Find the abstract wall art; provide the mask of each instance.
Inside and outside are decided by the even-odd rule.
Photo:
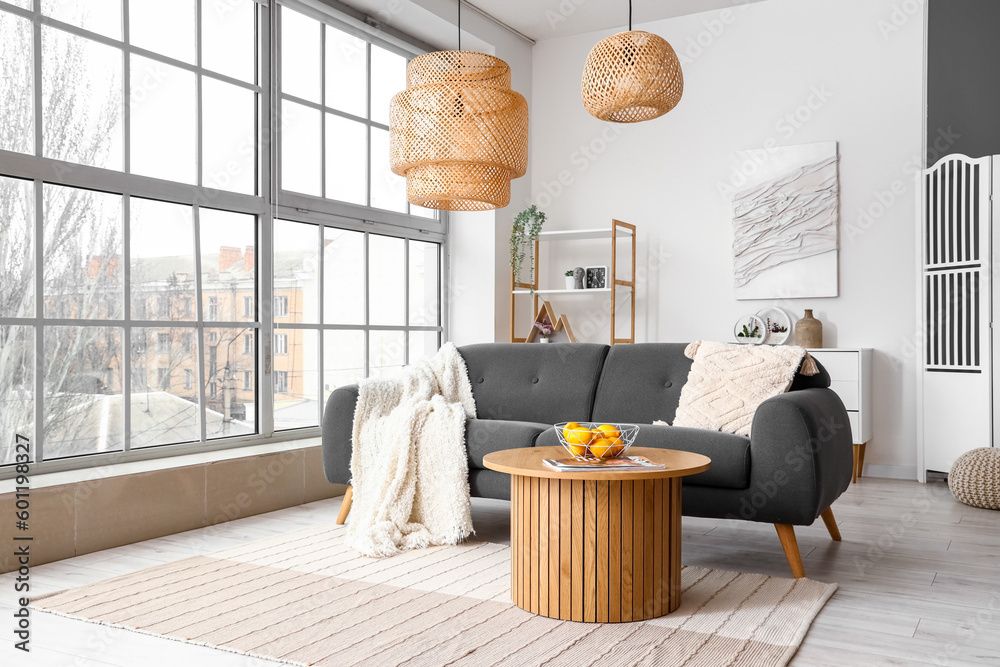
[[[740,300],[833,297],[838,296],[838,234],[839,206],[838,149],[836,141],[813,144],[736,152],[736,168],[746,179],[732,195],[734,279],[735,297]]]

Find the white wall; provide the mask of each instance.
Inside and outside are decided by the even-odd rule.
[[[635,26],[664,36],[682,56],[686,87],[680,106],[663,118],[633,125],[606,124],[587,115],[580,100],[580,76],[589,48],[612,31],[541,41],[534,47],[531,114],[532,197],[549,215],[548,229],[606,226],[613,217],[639,226],[638,341],[729,340],[736,317],[759,310],[770,302],[734,300],[732,283],[730,211],[718,185],[730,182],[731,155],[736,150],[834,140],[840,144],[841,208],[840,297],[790,300],[781,303],[797,320],[808,307],[824,322],[826,346],[874,347],[874,438],[866,454],[871,473],[916,477],[914,359],[916,279],[913,173],[921,166],[923,17],[894,11],[895,0],[769,0],[762,3]],[[579,337],[604,343],[609,339],[600,302],[576,295],[552,300],[557,312],[568,312]],[[592,244],[552,257],[543,280],[562,286],[561,271],[577,264],[599,264],[600,248]],[[506,267],[506,240],[496,236],[496,266]],[[506,302],[497,300],[497,323],[506,323]]]

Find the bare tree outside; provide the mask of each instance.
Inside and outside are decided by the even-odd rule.
[[[44,303],[47,317],[121,317],[121,197],[53,186],[42,187],[42,212],[36,211],[35,189],[30,182],[4,178],[0,182],[0,315],[11,317],[34,315],[34,224],[37,215],[43,214]],[[41,373],[47,397],[42,428],[50,442],[46,457],[68,455],[94,444],[85,423],[95,396],[111,392],[115,381],[120,392],[121,329],[104,327],[70,327],[54,329],[44,337],[44,367],[35,364],[33,327],[6,327],[0,338],[0,434],[0,464],[12,461],[14,433],[32,435],[35,373]],[[86,164],[103,163],[112,149],[123,108],[120,95],[95,94],[90,81],[80,76],[87,65],[80,39],[46,39],[41,44],[43,62],[54,65],[43,69],[42,140],[46,156],[74,156]],[[0,125],[0,147],[23,152],[34,153],[34,98],[30,84],[32,56],[29,21],[0,12],[0,42],[3,52],[0,62],[0,109],[5,122]],[[121,447],[121,427],[105,436],[106,447]],[[117,213],[96,200],[109,196],[119,201]],[[120,73],[110,79],[121,89]],[[95,109],[94,99],[107,101]]]

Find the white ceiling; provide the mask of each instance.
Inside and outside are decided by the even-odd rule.
[[[627,30],[629,5],[627,0],[465,0],[465,5],[471,5],[535,41],[608,29]],[[668,18],[720,9],[764,0],[633,0],[633,25]],[[338,0],[342,3],[374,16],[380,16],[385,13],[386,0]],[[432,42],[428,25],[404,25],[396,20],[397,27]],[[399,7],[404,10],[409,5],[432,5],[444,10],[445,4],[439,0],[396,0]],[[406,11],[400,11],[401,17],[405,19]]]
[[[536,41],[544,39],[608,29],[627,29],[629,6],[628,0],[469,0],[471,4]],[[634,0],[632,4],[633,24],[637,24],[684,15],[708,11],[761,0],[654,0]]]

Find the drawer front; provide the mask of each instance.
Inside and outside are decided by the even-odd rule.
[[[822,365],[829,373],[833,381],[850,381],[857,382],[859,378],[859,353],[855,352],[818,352],[810,352]]]
[[[864,444],[861,439],[860,420],[859,412],[855,411],[848,411],[848,415],[851,427],[853,444]]]
[[[844,404],[846,409],[850,411],[856,411],[860,410],[859,401],[859,385],[857,381],[850,381],[832,380],[830,388],[840,397]]]

